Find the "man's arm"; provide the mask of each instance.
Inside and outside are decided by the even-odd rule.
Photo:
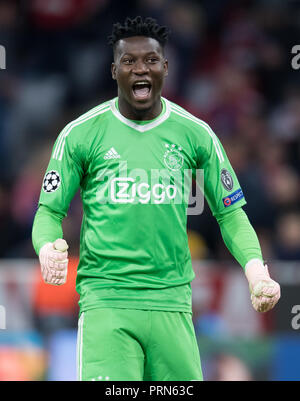
[[[244,210],[240,207],[232,211],[223,214],[219,214],[215,216],[220,228],[223,240],[228,249],[240,265],[244,268],[249,261],[253,259],[257,259],[263,262],[263,259],[260,245],[256,234]]]
[[[212,130],[207,128],[202,133],[198,146],[198,160],[197,167],[204,169],[204,194],[212,212],[219,224],[224,242],[231,253],[244,269],[249,285],[253,307],[260,312],[264,312],[270,310],[278,301],[280,297],[280,288],[278,284],[270,278],[268,270],[264,265],[261,250],[257,236],[246,215],[242,208],[246,203],[240,184],[221,143]]]
[[[64,129],[59,136],[54,146],[48,167],[43,180],[38,209],[35,216],[32,231],[32,240],[33,246],[39,258],[42,276],[45,282],[49,284],[58,285],[64,284],[66,280],[68,260],[67,244],[63,238],[62,222],[67,213],[70,203],[79,187],[83,174],[82,161],[82,156],[79,152],[76,140],[76,131],[70,131],[67,137]],[[60,144],[64,144],[63,148],[64,152],[58,153],[57,150]]]
[[[246,277],[249,283],[252,304],[255,310],[259,312],[266,312],[273,308],[280,298],[280,287],[278,283],[271,279],[266,265],[264,265],[261,250],[257,236],[246,214],[241,207],[229,213],[222,215],[217,215],[216,218],[218,222],[224,242],[231,253],[234,257],[244,269]]]
[[[62,223],[64,215],[56,212],[47,206],[45,205],[40,205],[36,213],[33,224],[32,231],[32,241],[34,249],[38,256],[42,247],[42,246],[49,242],[53,242],[57,239],[63,237]]]

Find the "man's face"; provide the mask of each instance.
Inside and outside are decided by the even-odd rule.
[[[114,63],[112,63],[112,77],[117,81],[118,87],[118,96],[134,109],[139,111],[151,109],[160,98],[165,76],[167,75],[168,66],[167,61],[164,57],[162,48],[158,41],[152,38],[139,36],[122,39],[117,43],[114,56]]]

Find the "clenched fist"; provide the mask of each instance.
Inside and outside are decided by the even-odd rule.
[[[245,273],[249,283],[249,287],[251,295],[251,301],[253,306],[256,311],[261,312],[266,312],[272,309],[280,299],[280,286],[276,281],[272,280],[269,274],[267,266],[262,263],[259,259],[254,259],[247,263],[245,269]]]
[[[67,242],[63,239],[58,239],[52,243],[51,242],[47,243],[40,249],[39,256],[40,263],[42,276],[45,283],[55,285],[61,285],[65,283],[67,278],[68,256],[68,251],[67,253],[68,246]]]

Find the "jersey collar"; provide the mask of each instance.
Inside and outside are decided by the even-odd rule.
[[[165,103],[165,112],[158,117],[154,120],[148,123],[142,125],[138,124],[131,120],[123,116],[116,107],[117,97],[111,100],[111,108],[112,112],[115,116],[117,118],[122,122],[128,126],[140,132],[145,132],[151,129],[156,127],[162,123],[169,117],[171,110],[170,104],[169,103],[167,99],[163,98],[162,98]]]

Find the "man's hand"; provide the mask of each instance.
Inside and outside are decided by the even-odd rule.
[[[41,271],[44,282],[48,284],[57,285],[61,285],[65,283],[67,278],[68,256],[68,251],[67,253],[68,246],[67,242],[63,239],[58,239],[52,243],[50,242],[45,244],[40,250],[39,254],[39,258],[41,266]]]
[[[276,304],[280,298],[280,287],[278,283],[270,278],[267,266],[262,263],[259,259],[254,259],[246,264],[245,269],[245,273],[249,283],[249,287],[251,295],[252,304],[255,310],[259,312],[266,312],[272,309]]]

